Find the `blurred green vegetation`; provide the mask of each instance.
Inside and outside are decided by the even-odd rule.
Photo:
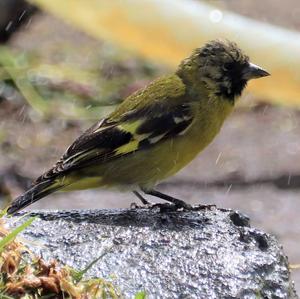
[[[24,31],[19,32],[5,45],[0,46],[0,155],[5,156],[0,162],[0,207],[7,207],[7,202],[25,190],[29,185],[31,180],[61,155],[69,144],[86,128],[111,112],[116,105],[136,90],[142,88],[155,78],[169,71],[166,67],[156,64],[138,56],[134,56],[131,52],[115,47],[108,42],[96,40],[53,17],[42,15],[35,15],[30,24]]]
[[[46,63],[37,53],[12,51],[7,47],[2,46],[0,49],[0,81],[2,81],[1,89],[2,95],[6,88],[15,88],[30,107],[40,115],[46,118],[52,117],[56,118],[73,119],[98,119],[104,116],[112,110],[114,106],[120,102],[129,94],[148,83],[157,73],[156,66],[148,62],[141,59],[133,60],[121,59],[117,57],[111,57],[111,60],[103,62],[99,61],[89,68],[83,68],[75,64],[61,62],[57,64]],[[65,51],[63,60],[67,59],[69,53]]]

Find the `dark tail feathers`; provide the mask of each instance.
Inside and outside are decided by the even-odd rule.
[[[56,181],[51,180],[47,180],[39,183],[33,186],[27,191],[22,195],[18,197],[14,200],[10,206],[7,211],[8,214],[13,214],[31,204],[61,188],[62,186]]]

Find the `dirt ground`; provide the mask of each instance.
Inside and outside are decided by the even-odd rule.
[[[291,264],[300,264],[300,253],[298,245],[300,241],[300,219],[297,214],[300,209],[300,112],[290,108],[269,106],[261,104],[252,109],[239,108],[225,124],[220,135],[216,139],[195,161],[175,176],[159,186],[160,190],[194,203],[213,203],[220,207],[230,208],[240,210],[251,218],[252,225],[277,236],[283,246]],[[32,179],[51,166],[75,137],[90,125],[90,121],[69,121],[52,117],[46,121],[40,119],[23,101],[0,101],[0,155],[5,158],[0,159],[1,186],[15,196],[22,192]],[[103,48],[103,44],[77,32],[51,16],[39,15],[31,20],[24,32],[19,32],[9,44],[12,49],[24,51],[36,51],[48,61],[59,61],[60,57],[56,50],[62,42],[68,42],[70,47],[79,47],[72,59],[81,62],[83,48],[94,49]],[[132,194],[113,191],[91,190],[69,193],[51,195],[31,206],[32,209],[59,209],[116,208],[127,207],[136,200]],[[278,0],[252,1],[209,1],[218,6],[226,7],[245,15],[291,28],[296,30],[300,28],[300,5],[297,0],[283,1]],[[293,278],[300,294],[300,270],[293,270]],[[168,70],[159,67],[149,76],[148,80]],[[85,58],[85,64],[91,63]],[[136,78],[132,82],[139,84]]]

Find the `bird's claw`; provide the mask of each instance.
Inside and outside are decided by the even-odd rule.
[[[179,205],[167,203],[151,203],[144,205],[139,205],[135,203],[131,203],[130,208],[133,209],[148,209],[150,210],[159,209],[160,212],[173,211],[196,211],[207,210],[211,210],[216,208],[216,205],[212,204],[213,205],[201,205],[201,204],[193,206],[189,204]]]
[[[130,204],[130,209],[141,209],[145,208],[145,205],[138,205],[138,204],[134,202]]]
[[[150,203],[143,205],[139,205],[135,203],[131,203],[130,206],[131,209],[147,209],[149,210],[160,209],[160,211],[173,210],[178,210],[176,209],[181,208],[173,204],[165,203]]]
[[[208,205],[204,205],[200,204],[198,205],[192,206],[191,210],[194,211],[208,210],[212,210],[217,208],[218,207],[214,204]]]
[[[204,205],[200,204],[196,205],[185,204],[183,205],[175,205],[177,208],[177,210],[190,211],[196,211],[207,210],[211,210],[216,208],[216,205],[212,204],[213,205]]]
[[[159,208],[160,210],[160,212],[175,211],[197,211],[208,210],[212,210],[216,208],[216,205],[212,204],[213,205],[201,205],[201,204],[193,206],[188,204],[183,205],[179,205],[167,203],[158,203],[156,204],[152,204],[147,207],[151,209],[151,210],[154,209]]]

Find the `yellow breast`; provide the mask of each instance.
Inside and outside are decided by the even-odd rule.
[[[173,175],[190,162],[207,146],[208,146],[220,130],[226,117],[230,114],[234,106],[225,100],[221,101],[216,99],[212,99],[211,102],[205,103],[199,106],[198,115],[195,121],[186,135],[179,137],[177,141],[174,140],[169,142],[169,152],[173,152],[173,156],[175,157],[172,169],[168,172],[167,176]]]

